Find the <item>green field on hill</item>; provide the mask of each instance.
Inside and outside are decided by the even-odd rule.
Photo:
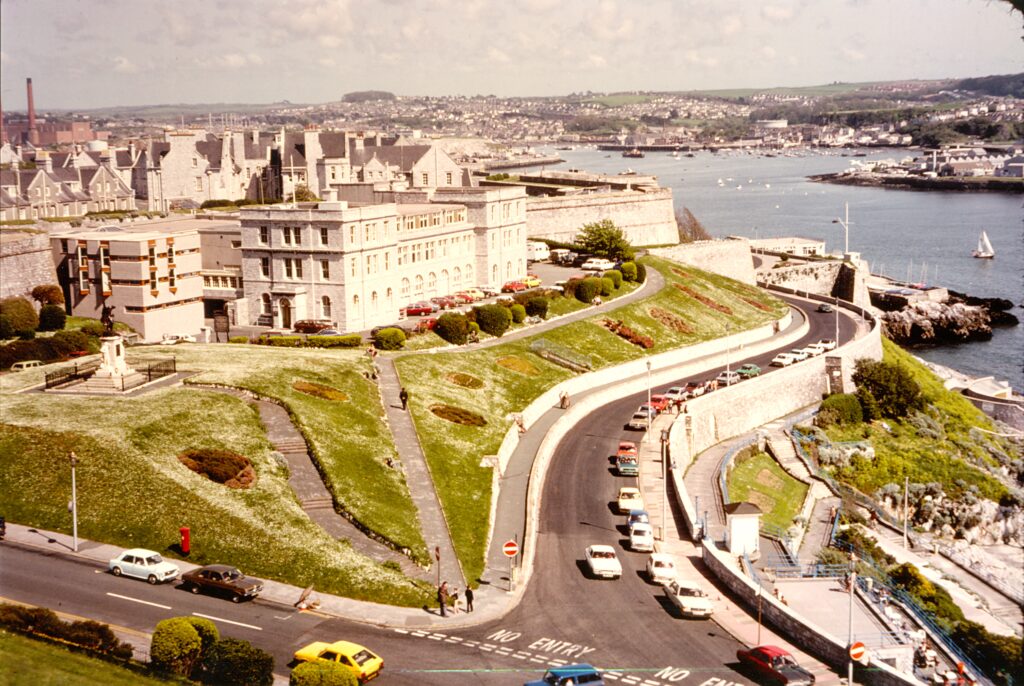
[[[762,522],[785,531],[793,524],[793,520],[800,512],[809,487],[788,474],[775,460],[764,452],[738,457],[728,473],[727,480],[730,502],[750,502],[758,506],[763,512]]]

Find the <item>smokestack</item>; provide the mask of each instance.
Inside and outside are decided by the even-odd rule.
[[[39,139],[38,131],[36,125],[36,117],[33,92],[32,79],[27,77],[27,94],[29,129],[28,134],[29,142],[33,145],[38,145]]]
[[[7,142],[7,137],[6,130],[3,125],[3,116],[2,105],[0,105],[0,145]]]

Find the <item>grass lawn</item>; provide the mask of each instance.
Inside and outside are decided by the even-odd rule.
[[[107,686],[154,686],[185,682],[176,679],[170,680],[150,676],[141,668],[136,670],[70,650],[59,645],[0,630],[0,662],[3,666],[0,675],[0,684],[12,686],[93,686],[98,683]]]
[[[874,460],[855,459],[848,468],[839,470],[836,476],[869,495],[888,483],[902,484],[906,476],[914,483],[941,482],[947,495],[956,496],[972,485],[977,486],[982,497],[998,501],[1008,490],[1007,486],[991,474],[1000,464],[1021,458],[1020,450],[1006,439],[984,432],[997,430],[990,419],[960,394],[946,390],[941,379],[899,346],[883,338],[884,361],[903,365],[920,385],[925,401],[934,408],[931,412],[941,428],[941,437],[924,435],[909,419],[885,420],[891,431],[886,431],[880,423],[830,427],[826,432],[832,441],[869,440],[876,453]]]
[[[737,457],[727,477],[730,502],[750,502],[756,505],[764,512],[762,522],[779,528],[785,531],[793,524],[793,520],[801,510],[809,487],[790,475],[773,459],[765,453],[760,452],[746,457]]]
[[[275,460],[256,412],[236,397],[179,386],[132,398],[80,397],[31,393],[11,395],[12,385],[29,383],[15,375],[5,375],[0,450],[6,468],[0,470],[0,500],[10,521],[66,532],[71,528],[66,505],[71,488],[66,456],[73,450],[78,455],[79,523],[83,537],[129,547],[146,547],[170,554],[180,526],[192,527],[193,563],[229,562],[253,574],[350,597],[413,606],[423,603],[426,590],[397,572],[381,566],[353,551],[347,542],[332,539],[305,516],[286,481],[285,468]],[[269,395],[280,392],[317,448],[322,448],[333,488],[342,492],[342,502],[392,534],[415,538],[424,549],[407,489],[393,471],[373,463],[394,452],[379,420],[380,404],[358,372],[357,353],[284,350],[243,346],[181,346],[172,349],[153,347],[129,355],[129,359],[176,355],[181,369],[219,369],[197,377],[202,381],[248,385]],[[227,448],[249,456],[259,476],[254,488],[231,490],[188,471],[176,456],[193,447]],[[326,401],[290,390],[293,377],[334,387],[350,395],[351,401]],[[344,409],[321,407],[330,402]],[[362,469],[361,480],[352,476]]]
[[[654,258],[643,258],[646,266],[660,270],[667,284],[660,292],[612,311],[527,338],[484,349],[427,355],[405,355],[395,360],[402,383],[412,392],[411,411],[451,532],[456,551],[468,580],[476,580],[483,570],[491,494],[491,469],[479,467],[482,456],[495,454],[512,422],[511,414],[523,410],[535,397],[575,373],[530,353],[530,342],[542,337],[589,357],[597,369],[723,335],[727,323],[734,332],[770,321],[785,313],[785,304],[762,291],[716,275]],[[599,322],[605,317],[623,320],[631,327],[653,337],[657,344],[648,352],[607,331]],[[488,422],[482,426],[460,426],[435,416],[429,409],[434,404],[445,404],[477,412]],[[716,310],[673,286],[678,282],[710,301],[731,309],[731,315]],[[450,376],[456,373],[468,374],[484,382],[481,388],[470,388],[453,383]]]

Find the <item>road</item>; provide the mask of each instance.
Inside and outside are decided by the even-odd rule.
[[[591,414],[559,445],[546,478],[533,577],[521,603],[499,622],[444,632],[408,629],[382,629],[353,621],[334,619],[261,600],[239,604],[110,575],[93,564],[72,557],[4,542],[0,561],[0,597],[41,606],[147,633],[163,618],[193,614],[212,618],[224,634],[248,640],[274,654],[277,673],[285,675],[293,650],[314,640],[352,640],[368,646],[385,657],[384,684],[509,684],[537,678],[548,665],[586,661],[610,671],[609,683],[646,684],[686,683],[712,686],[750,681],[735,669],[735,651],[742,646],[712,621],[688,621],[675,615],[658,587],[648,583],[642,573],[648,555],[626,551],[622,516],[614,513],[611,503],[621,485],[636,485],[636,479],[614,476],[609,459],[621,439],[636,440],[639,436],[622,428],[646,392],[608,404]],[[613,581],[591,580],[584,573],[583,550],[592,543],[612,544],[620,553],[624,577]],[[835,336],[835,316],[808,311],[810,330],[800,345]],[[751,361],[770,373],[771,352],[754,358],[732,360],[732,367]],[[856,323],[841,317],[841,340],[852,337]],[[719,369],[709,369],[701,378],[715,376]],[[656,392],[688,379],[681,379],[657,388]]]

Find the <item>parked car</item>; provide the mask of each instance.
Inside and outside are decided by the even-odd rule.
[[[657,408],[653,404],[649,404],[645,402],[639,406],[637,412],[641,412],[646,414],[652,419],[658,416],[659,412]]]
[[[685,618],[709,618],[713,613],[714,609],[709,597],[695,582],[679,579],[674,579],[664,585],[665,593],[667,597],[680,611]]]
[[[42,360],[23,360],[14,363],[11,367],[11,371],[17,372],[37,368],[43,366]]]
[[[590,260],[594,258],[594,256],[590,254],[584,253],[570,253],[571,257],[571,265],[574,267],[581,267],[585,263]]]
[[[617,474],[621,476],[637,476],[639,472],[638,467],[638,455],[636,445],[628,441],[622,441],[620,445],[615,457]]]
[[[182,575],[183,587],[195,594],[206,592],[218,595],[226,595],[234,602],[238,603],[245,599],[255,598],[263,589],[263,585],[258,579],[247,577],[236,568],[226,565],[214,564],[198,568]]]
[[[437,296],[430,298],[430,302],[438,306],[440,310],[442,310],[454,308],[465,302],[472,302],[469,298],[462,299],[452,296]]]
[[[407,316],[419,316],[432,314],[435,310],[431,302],[421,301],[420,302],[412,303],[402,308],[402,312]]]
[[[716,378],[717,384],[720,386],[730,386],[740,382],[742,378],[738,372],[733,370],[728,371],[722,371]]]
[[[686,400],[689,397],[685,386],[673,386],[668,389],[664,395],[673,402]]]
[[[581,264],[580,267],[585,271],[603,271],[612,269],[615,265],[614,261],[602,258],[590,258]]]
[[[336,336],[345,335],[340,331],[333,328],[325,328],[316,332],[316,335],[321,336]]]
[[[667,395],[661,394],[656,394],[651,396],[651,404],[658,413],[662,413],[668,410],[672,404],[672,400]]]
[[[474,302],[478,299],[473,295],[466,291],[460,291],[448,297],[454,302],[454,306],[458,306],[464,304],[469,304]]]
[[[335,327],[335,323],[326,319],[308,319],[295,322],[294,328],[294,332],[307,334],[316,333],[323,329]]]
[[[527,290],[527,286],[521,281],[509,281],[504,284],[500,290],[504,293],[518,293]]]
[[[618,579],[622,573],[622,568],[613,548],[608,545],[590,545],[585,552],[586,561],[592,576],[602,578]]]
[[[484,297],[491,297],[499,294],[499,289],[491,285],[477,285],[476,289],[484,294],[483,298]]]
[[[631,456],[629,457],[637,458],[638,450],[636,443],[629,441],[620,441],[617,451],[616,457]]]
[[[618,493],[617,502],[617,507],[620,514],[627,514],[634,509],[643,510],[644,505],[642,496],[638,488],[632,487],[621,487]]]
[[[646,430],[650,421],[650,415],[646,412],[639,411],[634,413],[626,425],[626,428],[632,430]]]
[[[483,299],[487,296],[483,290],[478,288],[468,288],[458,292],[456,295],[464,294],[472,298],[474,302]]]
[[[809,358],[810,354],[802,349],[794,349],[790,351],[790,355],[793,357],[796,362],[803,361]]]
[[[798,352],[805,354],[807,359],[814,357],[822,352],[824,350],[816,345],[818,344],[812,344],[798,350]]]
[[[126,576],[146,580],[150,585],[173,580],[178,577],[180,573],[179,567],[171,562],[165,561],[159,553],[146,549],[136,548],[126,550],[109,561],[108,566],[109,571],[115,576]]]
[[[654,548],[654,542],[653,529],[650,524],[642,523],[638,523],[630,528],[629,535],[629,544],[632,551],[639,552],[653,552]]]
[[[770,364],[774,366],[784,367],[789,366],[796,362],[796,359],[789,353],[780,353],[773,358]]]
[[[689,398],[694,398],[702,395],[705,391],[704,383],[700,381],[688,381],[685,388]]]
[[[437,318],[431,317],[426,317],[419,320],[412,329],[414,333],[425,333],[434,329],[437,323]]]
[[[770,645],[765,645],[746,650],[737,650],[737,658],[741,664],[749,668],[761,678],[783,686],[809,686],[815,683],[815,676],[804,668],[799,666],[791,654],[779,647]]]
[[[651,582],[656,583],[663,583],[674,579],[676,574],[676,568],[673,557],[666,553],[652,553],[649,557],[646,566],[646,573]]]
[[[816,311],[822,313],[830,313],[834,311],[831,305],[827,303],[821,303],[817,306]]]
[[[531,273],[525,277],[521,280],[523,284],[527,286],[527,288],[533,288],[538,287],[542,284],[542,280],[536,275]]]
[[[825,351],[833,351],[836,347],[836,341],[831,339],[823,339],[818,342],[818,345],[822,346]]]
[[[738,368],[736,371],[742,378],[747,379],[756,377],[760,375],[761,369],[757,364],[747,363]]]
[[[180,343],[195,343],[196,341],[195,337],[191,335],[178,333],[180,334],[164,334],[163,338],[160,342],[161,345],[174,345]]]
[[[320,642],[314,642],[300,649],[293,654],[296,662],[331,662],[340,664],[353,674],[360,683],[365,683],[379,676],[384,666],[383,659],[368,649],[358,644],[346,641],[337,641],[332,643]]]
[[[627,528],[630,532],[636,524],[650,524],[650,520],[649,513],[643,509],[632,509],[628,512],[626,520]]]
[[[599,671],[589,664],[578,664],[554,667],[546,671],[544,675],[540,680],[527,682],[524,686],[565,686],[578,684],[588,686],[604,686],[605,683]]]

